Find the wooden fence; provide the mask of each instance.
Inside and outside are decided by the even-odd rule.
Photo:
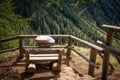
[[[96,60],[97,51],[98,52],[103,52],[104,51],[103,48],[97,46],[91,43],[81,39],[73,36],[71,35],[48,35],[56,39],[56,38],[60,39],[59,38],[67,39],[68,42],[66,43],[69,45],[65,45],[64,49],[65,48],[67,48],[67,54],[66,55],[67,57],[66,62],[67,60],[67,64],[69,67],[69,62],[70,58],[71,50],[78,54],[80,56],[84,59],[89,63],[89,69],[88,74],[93,76],[95,67],[98,68],[98,65],[95,64]],[[19,46],[15,48],[3,50],[0,51],[0,53],[11,51],[16,50],[18,49],[20,52],[20,58],[24,57],[23,56],[23,52],[24,54],[23,48],[28,47],[38,47],[36,46],[24,46],[23,43],[25,39],[31,39],[32,38],[33,39],[37,37],[39,35],[20,35],[18,36],[12,37],[4,39],[2,39],[1,38],[0,43],[4,42],[18,39],[19,41]],[[86,57],[81,53],[73,48],[72,45],[73,41],[75,41],[76,43],[76,41],[85,45],[91,48],[90,57],[90,59],[89,59]]]
[[[108,34],[108,40],[105,41],[108,41],[106,44],[100,41],[97,41],[97,42],[101,47],[95,45],[91,43],[76,37],[71,35],[48,35],[54,38],[54,39],[58,38],[56,39],[62,38],[60,39],[65,39],[67,40],[67,44],[69,45],[65,45],[64,48],[67,48],[67,52],[66,56],[67,56],[66,62],[67,60],[67,64],[69,67],[69,63],[71,51],[74,51],[76,53],[89,63],[89,67],[88,74],[93,76],[94,75],[94,71],[95,67],[98,68],[99,66],[95,64],[96,60],[97,53],[99,53],[101,56],[101,53],[104,53],[103,57],[102,55],[103,59],[103,65],[102,76],[102,80],[107,80],[107,76],[108,66],[109,64],[111,65],[113,65],[109,63],[109,57],[109,51],[115,54],[116,55],[120,56],[120,51],[110,46],[112,42],[113,34],[114,31],[116,31],[116,28],[112,28],[110,26],[110,28],[107,26],[106,28],[108,28],[111,30],[109,33]],[[39,47],[37,46],[24,46],[23,43],[25,39],[33,39],[37,37],[39,35],[20,35],[18,36],[12,37],[4,39],[0,39],[0,43],[14,40],[19,40],[19,45],[18,47],[4,50],[1,50],[0,53],[9,52],[7,51],[19,50],[20,52],[20,58],[24,57],[23,56],[23,52],[24,54],[23,48],[32,47]],[[77,42],[81,43],[91,48],[90,54],[90,58],[89,59],[83,55],[83,54],[78,51],[73,47],[72,46],[72,45],[74,41]],[[117,27],[117,31],[120,31],[120,28]],[[104,29],[106,25],[103,25],[104,27]],[[111,31],[113,32],[111,34]],[[110,29],[112,29],[114,30],[112,30]],[[104,50],[105,48],[105,52]],[[104,48],[101,48],[102,47]]]
[[[114,54],[119,63],[120,63],[120,50],[118,50],[112,47],[112,43],[113,37],[115,32],[120,32],[120,27],[109,25],[104,25],[106,24],[102,25],[102,28],[108,30],[106,41],[106,43],[100,42],[102,41],[97,41],[97,42],[100,46],[104,48],[104,52],[103,61],[102,76],[102,80],[107,80],[108,69],[110,54],[110,52]]]

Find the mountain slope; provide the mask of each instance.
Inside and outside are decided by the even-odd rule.
[[[102,40],[103,42],[104,38],[104,34],[103,34],[100,32],[96,30],[97,29],[93,27],[84,20],[79,16],[77,10],[73,8],[73,7],[68,4],[71,2],[63,0],[60,1],[61,7],[63,9],[59,9],[59,8],[55,6],[57,5],[51,5],[47,10],[46,7],[46,2],[43,0],[39,0],[41,1],[37,0],[38,1],[31,0],[17,0],[16,2],[17,6],[17,10],[16,11],[26,17],[28,17],[34,13],[35,11],[36,15],[36,18],[34,22],[33,21],[31,25],[35,32],[35,33],[40,34],[69,34],[74,35],[81,38],[89,41],[92,42],[96,41],[98,39]]]
[[[106,35],[106,33],[102,30],[97,27],[97,26],[101,26],[101,25],[106,23],[107,24],[111,24],[118,25],[120,21],[118,15],[119,11],[114,10],[114,6],[117,10],[119,6],[119,2],[117,1],[116,0],[113,6],[112,4],[112,0],[108,1],[109,0],[101,0],[103,1],[98,0],[95,4],[91,4],[90,2],[88,9],[80,15],[79,14],[79,13],[81,10],[73,8],[74,7],[70,5],[72,2],[68,0],[56,0],[59,1],[59,5],[58,2],[53,4],[48,7],[45,7],[48,5],[46,4],[48,0],[15,0],[16,8],[16,12],[22,15],[27,18],[28,17],[32,15],[34,13],[36,13],[36,17],[34,21],[31,22],[32,29],[34,32],[34,34],[70,34],[86,40],[90,42],[95,43],[96,40],[100,40],[105,41]],[[119,40],[119,34],[118,34],[116,36]],[[115,44],[119,43],[117,42],[115,41]],[[81,4],[80,7],[82,6],[83,7]]]

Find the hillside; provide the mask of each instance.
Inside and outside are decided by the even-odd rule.
[[[62,0],[60,2],[60,7],[62,8],[60,8],[55,5],[52,5],[48,7],[50,8],[46,8],[46,2],[44,0],[36,1],[30,0],[32,1],[28,0],[18,0],[16,1],[17,7],[17,12],[24,16],[24,17],[28,17],[34,13],[34,12],[36,13],[36,17],[35,19],[31,24],[32,28],[33,28],[35,33],[40,34],[70,34],[86,40],[92,42],[96,41],[98,39],[103,41],[104,39],[104,34],[103,34],[98,30],[91,25],[86,21],[78,15],[78,10],[73,8],[70,4],[70,1],[66,1]]]
[[[120,16],[119,18],[120,11],[119,6],[120,8],[120,1],[116,0],[97,0],[95,4],[91,4],[88,9],[87,12],[88,10],[88,15],[86,15],[90,17],[87,17],[91,19],[91,18],[95,21],[93,23],[99,27],[101,27],[102,24],[107,24],[119,26],[120,24]],[[116,33],[115,37],[120,40],[120,33]],[[87,20],[86,18],[85,20]]]
[[[116,9],[120,6],[118,1],[116,0],[114,4],[113,6],[112,4],[112,0],[111,1],[105,0],[101,0],[103,1],[98,0],[97,2],[93,4],[94,3],[89,3],[89,5],[86,11],[82,12],[81,16],[80,14],[79,16],[79,12],[83,11],[81,10],[84,9],[83,5],[81,5],[79,6],[83,9],[79,10],[81,9],[72,8],[74,7],[69,4],[75,3],[75,1],[58,0],[56,1],[59,1],[59,5],[53,4],[51,6],[47,7],[46,8],[47,4],[46,4],[48,0],[47,1],[43,0],[36,0],[38,1],[30,0],[16,0],[16,7],[17,5],[16,12],[17,12],[25,17],[29,17],[30,16],[34,13],[36,13],[36,17],[34,21],[32,21],[31,25],[34,31],[34,33],[39,34],[69,34],[74,35],[81,38],[86,40],[92,42],[96,41],[98,39],[104,41],[105,37],[104,34],[105,33],[98,28],[98,27],[102,25],[102,24],[106,24],[119,25],[120,20],[118,15],[120,11],[119,10],[114,10],[114,6]],[[116,35],[118,39],[119,36],[120,35]]]
[[[75,36],[93,43],[95,43],[96,40],[100,40],[105,41],[106,36],[105,38],[106,33],[102,30],[100,28],[102,24],[106,24],[119,25],[120,21],[119,15],[120,11],[118,8],[120,7],[120,1],[116,0],[115,0],[113,4],[113,0],[98,0],[94,3],[91,3],[89,0],[85,3],[81,3],[77,6],[80,8],[74,8],[73,4],[77,3],[76,0],[12,0],[5,0],[9,3],[7,3],[3,0],[2,0],[4,3],[4,5],[2,5],[3,3],[1,3],[1,6],[0,10],[4,9],[4,15],[9,15],[10,13],[10,16],[7,16],[3,17],[4,18],[6,19],[6,17],[8,18],[8,21],[4,21],[4,23],[0,24],[1,33],[1,37],[0,38],[3,38],[16,35],[23,34],[70,34]],[[2,26],[7,23],[7,24],[11,26],[6,27],[8,28],[4,30]],[[114,45],[118,47],[119,47],[118,43],[120,42],[118,41],[114,41]],[[114,36],[118,39],[120,39],[120,34],[118,33]],[[9,7],[3,7],[6,5],[7,5],[10,4]],[[9,10],[11,10],[9,14],[6,12]],[[13,31],[9,34],[7,33],[11,31]],[[1,18],[0,22],[1,21],[4,20]],[[87,4],[87,9],[86,7]],[[81,0],[83,1],[85,0]]]

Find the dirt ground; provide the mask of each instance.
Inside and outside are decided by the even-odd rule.
[[[86,75],[84,74],[88,71],[81,71],[78,67],[77,69],[71,61],[70,63],[70,67],[66,66],[65,62],[63,59],[62,64],[61,71],[59,72],[52,72],[52,70],[50,70],[48,66],[43,65],[39,64],[36,65],[36,69],[37,69],[35,73],[26,73],[25,70],[25,61],[23,60],[17,60],[17,56],[15,56],[8,58],[8,59],[1,63],[0,64],[0,80],[100,80],[99,78],[101,74],[100,71],[102,70],[98,70],[96,71],[97,75],[96,74],[97,78],[96,76],[97,79],[94,78],[88,75]],[[108,76],[109,79],[107,80],[120,80],[120,72],[116,72],[118,73],[113,74],[110,76]]]
[[[35,73],[26,73],[25,70],[25,62],[24,60],[20,61],[22,60],[17,60],[17,58],[18,57],[14,56],[10,58],[9,58],[5,61],[1,63],[0,64],[0,80],[93,80],[93,78],[92,77],[87,75],[83,75],[73,68],[71,67],[66,66],[63,60],[61,70],[60,72],[52,72],[52,70],[50,70],[48,66],[43,65],[39,64],[36,65],[36,69],[37,69]]]

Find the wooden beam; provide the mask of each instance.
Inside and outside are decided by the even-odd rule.
[[[107,80],[108,68],[109,62],[110,54],[109,50],[105,49],[104,52],[103,62],[102,75],[102,80]],[[109,30],[109,31],[107,35],[106,45],[111,46],[112,44],[112,43],[114,32],[113,30]]]
[[[81,54],[81,53],[70,46],[66,46],[69,48],[80,56],[89,63],[97,68],[99,68],[99,66],[93,62],[88,59],[88,58]]]
[[[67,48],[66,59],[66,63],[68,67],[69,65],[70,58],[71,50],[72,49]],[[71,46],[72,44],[72,39],[70,38],[69,37],[68,46]]]
[[[68,48],[65,46],[50,46],[52,47],[47,47],[50,48]],[[23,48],[39,48],[39,46],[23,46]]]
[[[1,53],[12,51],[20,49],[18,48],[20,47],[15,47],[17,48],[14,48],[2,50],[0,52]]]
[[[7,38],[3,39],[0,39],[0,43],[3,42],[10,41],[11,40],[18,39],[18,36],[15,36]]]
[[[120,56],[120,51],[116,49],[111,46],[109,46],[102,42],[98,40],[97,39],[97,44],[104,48],[108,49],[111,53],[117,55],[115,56]]]
[[[91,43],[81,39],[73,36],[70,36],[72,40],[74,40],[86,45],[89,47],[90,47],[100,52],[103,52],[104,50],[104,49]]]
[[[90,57],[90,61],[93,61],[91,62],[96,63],[96,61],[97,51],[96,50],[91,48]],[[90,64],[89,63],[89,68],[88,73],[89,75],[94,76],[94,74],[95,66],[94,66]],[[98,68],[98,67],[97,66],[97,68]]]
[[[105,29],[116,31],[120,32],[120,27],[116,26],[108,25],[104,24],[103,23],[102,28]]]
[[[50,36],[54,38],[69,38],[70,35],[44,35],[46,36]],[[40,35],[19,35],[20,38],[35,38]],[[42,34],[41,36],[43,36]]]
[[[20,56],[19,57],[20,59],[23,58],[23,38],[19,38],[19,48]]]
[[[24,48],[24,50],[30,53],[35,54],[42,54],[47,53],[51,54],[54,53],[58,53],[59,55],[59,52],[63,52],[64,50],[64,48]]]

